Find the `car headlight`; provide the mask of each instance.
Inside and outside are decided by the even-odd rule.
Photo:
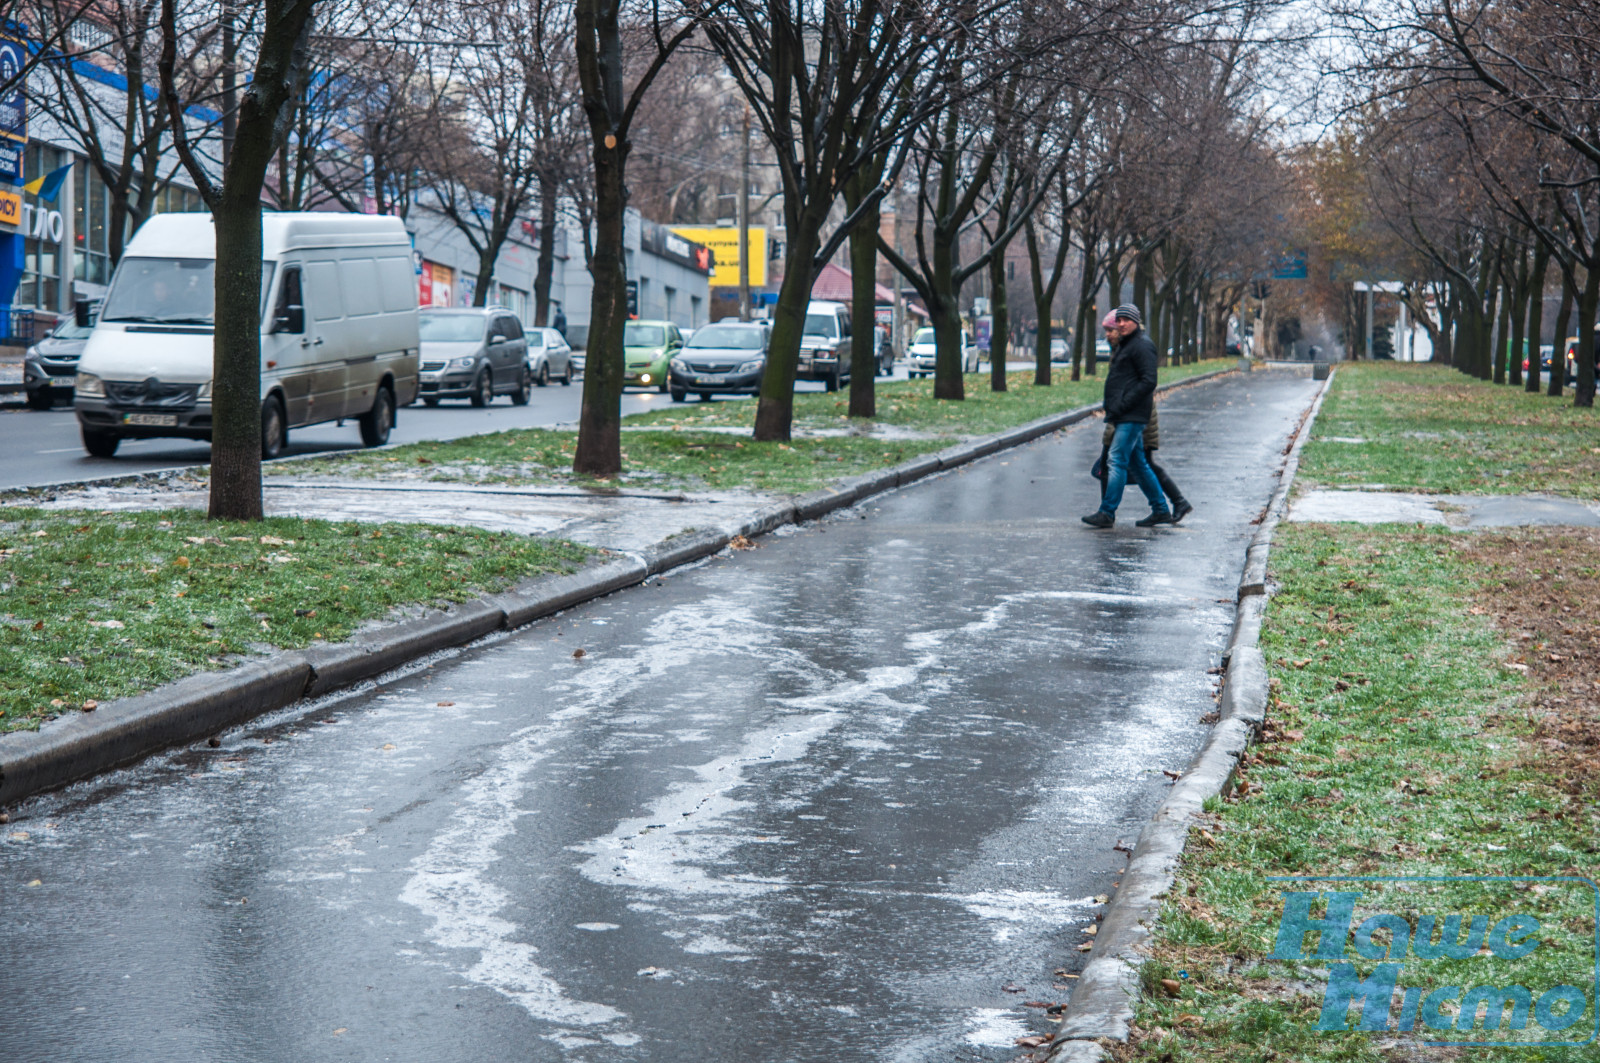
[[[448,364],[448,369],[465,369],[470,368],[475,364],[477,360],[476,356],[466,356],[452,359]]]
[[[669,363],[672,369],[681,373],[688,373],[688,366],[683,360],[675,358]]]
[[[204,400],[209,400],[212,396],[214,381],[209,380],[201,385],[197,393],[197,399]]]
[[[96,375],[79,372],[75,378],[75,390],[78,394],[86,396],[98,396],[103,397],[105,393],[104,382]]]
[[[764,359],[756,359],[747,362],[739,366],[738,372],[743,373],[760,371],[764,365]]]
[[[39,347],[36,345],[28,348],[25,353],[25,361],[33,362],[39,360],[40,356]]]

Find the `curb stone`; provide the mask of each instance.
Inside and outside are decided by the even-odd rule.
[[[1219,706],[1220,720],[1142,832],[1113,898],[1105,910],[1087,962],[1062,1013],[1062,1022],[1049,1047],[1048,1063],[1092,1063],[1106,1058],[1100,1040],[1126,1042],[1140,990],[1140,969],[1167,890],[1171,887],[1191,826],[1207,799],[1220,793],[1231,780],[1239,758],[1256,738],[1268,705],[1269,681],[1265,661],[1257,642],[1268,595],[1266,564],[1274,530],[1286,509],[1300,455],[1332,379],[1322,385],[1299,424],[1280,472],[1279,484],[1248,547],[1237,600],[1236,617],[1225,656],[1226,676]]]
[[[577,604],[638,584],[656,574],[720,553],[734,535],[759,536],[787,524],[814,519],[868,497],[1043,436],[1087,419],[1100,409],[1098,403],[1044,417],[1004,432],[845,481],[832,487],[765,506],[734,527],[690,532],[570,575],[539,577],[500,593],[358,633],[348,642],[283,652],[224,671],[197,673],[152,691],[106,703],[94,712],[64,717],[35,731],[0,734],[0,807],[132,763],[164,749],[192,742],[311,697],[319,697],[383,674],[428,654],[463,646],[496,631],[515,629]],[[174,471],[154,471],[89,482],[133,483],[174,476]],[[1200,383],[1236,370],[1222,369],[1162,385],[1158,392]],[[29,493],[28,488],[0,494],[0,498]]]

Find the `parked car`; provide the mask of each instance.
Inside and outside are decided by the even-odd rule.
[[[281,454],[292,427],[345,419],[357,419],[364,445],[385,444],[395,422],[396,406],[411,403],[418,389],[418,329],[417,290],[410,239],[399,218],[329,212],[269,213],[262,219],[262,305],[260,383],[262,457]],[[215,229],[209,213],[156,214],[141,226],[127,246],[81,358],[75,380],[74,405],[86,451],[95,457],[113,457],[122,438],[174,437],[210,440],[212,433]]]
[[[721,323],[700,329],[669,363],[669,390],[673,402],[684,402],[689,391],[697,392],[704,402],[716,394],[758,394],[765,367],[770,331],[767,322]]]
[[[1110,361],[1112,352],[1109,342],[1102,338],[1095,341],[1095,358],[1097,363]]]
[[[936,337],[934,327],[923,327],[915,333],[907,355],[908,376],[914,379],[928,376],[936,370]],[[979,358],[977,349],[971,345],[968,335],[963,331],[961,335],[961,363],[963,372],[977,372],[979,368]]]
[[[796,379],[823,382],[827,391],[837,391],[843,382],[850,378],[850,350],[852,333],[849,307],[842,302],[813,301],[808,306],[801,343]]]
[[[55,402],[72,398],[79,361],[92,330],[89,325],[79,325],[73,318],[65,318],[37,343],[27,349],[24,359],[24,387],[28,405],[35,410],[49,410]]]
[[[523,406],[529,401],[532,374],[527,363],[529,343],[514,313],[502,307],[445,308],[429,307],[419,313],[421,352],[420,396],[425,405],[435,408],[442,399],[467,398],[475,408],[489,405],[498,394],[510,395],[514,404]]]
[[[1068,346],[1065,340],[1061,338],[1052,338],[1049,344],[1049,354],[1051,362],[1064,364],[1070,361],[1070,356]]]
[[[628,321],[624,329],[624,357],[625,367],[623,387],[636,386],[652,387],[662,392],[668,391],[669,360],[684,345],[677,324],[663,320]]]
[[[552,379],[559,379],[564,387],[571,384],[578,369],[570,346],[558,330],[550,327],[534,327],[526,330],[527,346],[526,362],[529,373],[535,384],[540,387],[547,386]]]

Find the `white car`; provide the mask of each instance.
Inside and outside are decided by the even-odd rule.
[[[1049,356],[1052,363],[1064,364],[1071,360],[1067,344],[1064,339],[1056,338],[1050,340],[1049,349]]]
[[[914,379],[930,375],[936,370],[936,336],[934,327],[923,327],[916,332],[906,358],[909,377]],[[961,363],[963,373],[976,373],[979,369],[979,351],[971,345],[968,335],[963,330],[961,334]]]
[[[528,344],[527,364],[533,382],[541,387],[547,386],[552,379],[558,379],[564,386],[572,384],[577,368],[574,364],[571,347],[556,329],[548,327],[531,327],[526,330]]]

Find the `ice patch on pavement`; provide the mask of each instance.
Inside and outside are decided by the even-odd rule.
[[[1014,1013],[1004,1009],[982,1008],[973,1011],[966,1019],[963,1040],[976,1047],[1014,1049],[1017,1038],[1028,1036],[1032,1031],[1019,1020]]]
[[[1010,923],[1040,924],[1052,927],[1069,925],[1084,920],[1096,904],[1092,897],[1076,899],[1062,897],[1056,894],[1034,891],[1005,890],[1001,891],[986,891],[950,897],[979,918]],[[1011,936],[1011,927],[1000,927],[995,930],[996,939],[1002,942]]]
[[[578,929],[594,932],[604,932],[621,928],[618,924],[603,922],[586,922],[573,925]]]

